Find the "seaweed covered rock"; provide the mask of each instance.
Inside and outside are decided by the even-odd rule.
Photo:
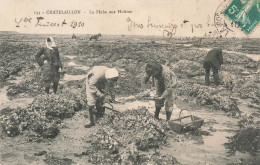
[[[161,122],[157,120],[149,113],[147,109],[142,107],[134,110],[128,110],[122,113],[116,113],[105,116],[98,124],[94,130],[92,130],[90,139],[91,145],[89,155],[89,159],[92,163],[97,164],[112,164],[116,163],[123,164],[137,164],[144,163],[149,160],[147,158],[152,155],[145,155],[144,152],[153,149],[159,149],[162,145],[166,143],[167,135],[166,137],[165,125]],[[169,163],[174,165],[174,159]]]
[[[143,83],[143,80],[145,76],[145,63],[134,61],[136,60],[128,60],[128,62],[123,61],[125,60],[121,60],[116,63],[121,65],[118,66],[122,66],[123,69],[119,69],[120,77],[117,83],[119,87],[120,88],[115,89],[115,92],[120,95],[133,95],[140,92],[146,88]]]
[[[155,153],[151,155],[149,160],[145,163],[143,164],[150,165],[159,165],[157,164],[165,165],[169,165],[180,164],[172,155],[166,154],[168,155],[163,155],[159,152],[155,152]]]
[[[219,88],[215,88],[201,85],[197,84],[187,83],[181,83],[178,88],[177,90],[177,94],[183,96],[191,97],[195,97],[197,105],[203,106],[206,105],[211,105],[213,109],[218,110],[222,110],[229,113],[230,115],[234,116],[238,116],[240,115],[240,111],[237,105],[237,100],[232,97],[224,92],[225,89]]]
[[[229,138],[229,142],[227,143],[225,143],[225,147],[228,149],[228,153],[232,155],[234,155],[237,151],[243,153],[247,152],[251,154],[251,155],[255,155],[258,153],[259,155],[260,139],[260,128],[258,127],[248,127],[245,129],[243,129],[233,136]]]
[[[239,116],[241,112],[237,104],[237,100],[227,95],[220,94],[221,92],[217,91],[219,90],[214,88],[210,88],[204,87],[206,88],[200,88],[198,95],[196,98],[196,103],[199,105],[212,105],[214,110],[222,110],[229,113],[232,116]]]
[[[244,99],[249,98],[250,98],[254,101],[253,102],[259,105],[260,103],[260,74],[255,74],[257,75],[254,75],[248,79],[242,77],[238,78],[234,81],[234,92],[239,94],[240,98]]]
[[[25,108],[9,109],[7,113],[1,114],[0,118],[0,122],[2,133],[6,135],[11,137],[16,136],[22,133],[25,133],[29,140],[35,140],[39,141],[43,138],[53,138],[57,136],[59,132],[59,126],[61,123],[62,119],[72,117],[76,111],[80,110],[85,104],[85,99],[83,94],[79,92],[64,91],[64,93],[46,95],[48,94],[39,95],[34,99],[32,103]]]
[[[34,51],[34,47],[28,44],[20,43],[1,42],[0,45],[0,55],[1,53],[0,60],[0,82],[2,82],[6,80],[10,75],[15,74],[20,71],[24,68],[29,67],[32,65],[33,65],[33,61],[34,59],[32,55]]]
[[[237,100],[231,97],[227,96],[223,96],[217,95],[219,96],[214,96],[213,107],[213,108],[217,110],[219,109],[224,111],[228,113],[229,115],[237,117],[240,117],[241,113],[241,112],[237,104]]]
[[[27,113],[24,112],[23,109],[18,108],[14,110],[15,109],[8,108],[4,108],[6,109],[1,110],[6,112],[8,113],[1,114],[0,121],[1,129],[1,133],[11,137],[17,136],[20,132],[22,132],[27,125],[28,124],[21,124],[24,117],[26,117]],[[20,116],[17,114],[21,114]],[[3,136],[2,134],[1,136]]]
[[[251,68],[253,67],[253,68],[257,67],[257,62],[252,60],[252,59],[244,55],[242,55],[231,53],[225,53],[224,60],[224,64],[233,64],[231,65],[238,64],[243,64],[246,66],[244,67]]]
[[[61,119],[71,117],[75,112],[81,108],[81,104],[75,100],[70,97],[63,94],[55,95],[57,94],[53,94],[49,95],[45,94],[44,95],[40,95],[35,98],[29,108],[30,109],[35,110],[40,112],[44,112],[47,118],[53,118],[57,117]]]
[[[77,68],[69,66],[70,67],[65,67],[64,69],[64,73],[71,75],[82,75],[87,74],[87,71]]]
[[[202,50],[190,48],[184,48],[186,49],[182,49],[178,50],[174,56],[178,58],[176,59],[183,60],[193,61],[195,62],[202,63],[205,56],[206,56],[207,52],[206,52]]]
[[[33,68],[21,70],[21,74],[25,75],[21,82],[16,83],[18,84],[13,84],[8,87],[7,92],[7,96],[11,97],[15,97],[22,93],[31,96],[37,96],[38,94],[42,94],[44,93],[43,86],[41,79],[41,71],[39,67],[38,68],[32,67]]]
[[[219,79],[221,83],[221,84],[225,85],[226,89],[233,90],[234,85],[234,81],[236,78],[236,76],[230,72],[226,71],[220,71],[219,74]]]
[[[178,77],[191,77],[200,76],[204,74],[203,66],[200,63],[192,61],[186,60],[180,60],[176,65],[175,67],[174,65],[174,71],[177,73]]]
[[[82,91],[80,92],[85,92],[85,86],[86,80],[84,77],[83,79],[77,80],[72,80],[68,81],[63,84],[60,84],[60,88],[62,89],[62,92],[67,92],[65,91],[72,88],[77,90],[79,89]]]

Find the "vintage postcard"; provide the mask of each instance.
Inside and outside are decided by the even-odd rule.
[[[59,165],[111,164],[168,164],[203,165],[260,164],[260,61],[260,0],[254,0],[51,0],[1,0],[0,11],[0,157],[0,165],[34,164]]]

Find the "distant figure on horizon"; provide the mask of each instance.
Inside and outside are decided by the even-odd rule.
[[[96,42],[100,36],[101,38],[101,33],[95,35],[91,35],[90,38],[89,36],[90,42],[93,38]]]
[[[36,60],[40,67],[41,67],[42,75],[41,79],[44,84],[46,93],[49,94],[50,84],[53,83],[53,92],[56,93],[57,91],[60,78],[60,72],[62,72],[62,68],[63,68],[60,58],[58,48],[57,48],[53,38],[51,37],[50,37],[46,39],[46,47],[42,47],[38,52],[35,57]],[[43,58],[40,57],[44,54]]]
[[[76,39],[76,35],[74,33],[72,36],[72,39]]]
[[[218,48],[219,49],[215,48],[211,50],[210,50],[204,60],[203,65],[203,66],[205,70],[205,85],[210,85],[209,74],[210,76],[210,69],[212,69],[213,73],[214,83],[217,87],[219,84],[219,82],[218,71],[223,63],[223,60],[222,49]]]

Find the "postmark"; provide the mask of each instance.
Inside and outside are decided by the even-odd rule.
[[[223,14],[224,9],[227,8],[229,1],[225,0],[217,7],[217,8],[214,15],[214,24],[218,33],[218,36],[221,37],[235,37],[235,34],[236,28],[240,28],[232,21],[229,21],[227,17]]]
[[[256,28],[260,20],[260,0],[232,0],[232,1],[223,12],[224,15],[234,22],[248,35]]]

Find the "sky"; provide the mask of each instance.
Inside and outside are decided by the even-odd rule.
[[[200,37],[206,36],[213,37],[219,35],[230,37],[245,37],[260,38],[260,29],[259,24],[250,35],[246,35],[240,28],[231,25],[231,21],[225,16],[221,14],[216,21],[216,13],[220,14],[232,0],[142,0],[0,0],[1,4],[0,9],[0,31],[16,31],[22,33],[39,33],[43,34],[48,33],[55,34],[94,34],[98,33],[114,35],[150,35],[163,36]],[[224,21],[228,25],[226,29],[220,27],[216,27],[216,24],[224,24]],[[81,12],[77,14],[64,14],[67,10]],[[118,10],[127,11],[132,13],[118,13]],[[99,14],[96,10],[106,11],[107,13]],[[60,13],[52,14],[58,10]],[[38,21],[37,17],[43,18]],[[95,13],[90,14],[90,10]],[[109,13],[109,11],[114,12],[116,13]]]

